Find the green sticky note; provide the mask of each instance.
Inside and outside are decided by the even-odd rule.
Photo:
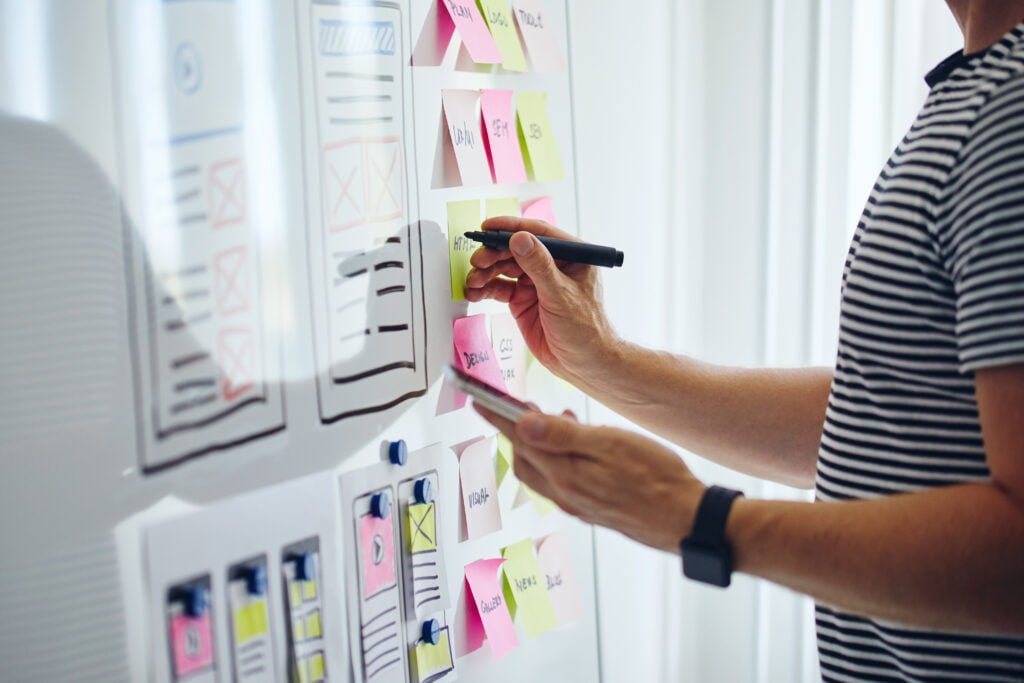
[[[471,268],[469,258],[479,245],[464,236],[465,232],[479,230],[481,221],[480,216],[480,200],[466,200],[447,203],[450,270],[452,301],[461,301],[465,299],[464,290],[466,276]]]
[[[504,434],[499,433],[497,439],[496,485],[500,487],[504,478],[511,468],[513,460],[513,451],[511,442]]]
[[[508,0],[477,0],[482,14],[501,55],[503,67],[510,71],[524,72],[528,70],[524,52],[518,36]]]
[[[552,602],[548,594],[545,576],[541,571],[537,560],[532,539],[527,538],[503,549],[502,555],[507,560],[502,567],[505,579],[504,590],[508,606],[513,617],[521,621],[528,637],[536,637],[556,627],[557,621]]]
[[[500,216],[520,216],[520,212],[519,199],[514,198],[509,198],[489,199],[485,200],[485,207],[484,209],[485,219]]]
[[[557,505],[552,501],[524,484],[521,484],[523,490],[534,506],[540,516],[544,516],[552,512],[557,509]]]
[[[562,163],[555,140],[547,108],[547,94],[542,92],[519,92],[515,95],[517,112],[517,129],[529,177],[535,181],[552,181],[561,179],[564,173]]]

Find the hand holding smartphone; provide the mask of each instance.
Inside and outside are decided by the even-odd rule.
[[[515,422],[524,414],[533,410],[530,406],[491,386],[473,377],[455,366],[450,365],[445,368],[445,375],[457,389],[468,395],[485,408],[505,418]]]

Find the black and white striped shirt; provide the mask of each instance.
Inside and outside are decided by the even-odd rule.
[[[952,55],[927,76],[931,91],[916,121],[890,158],[875,185],[853,239],[843,277],[839,343],[836,366],[820,448],[816,487],[819,501],[865,499],[989,479],[975,397],[974,370],[1024,361],[1024,27],[1023,23],[981,55]],[[821,671],[825,681],[1024,681],[1024,639],[928,631],[855,616],[819,605],[816,614]]]

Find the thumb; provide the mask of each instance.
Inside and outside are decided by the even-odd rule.
[[[523,231],[515,233],[509,241],[510,250],[518,264],[533,283],[541,296],[547,298],[561,296],[560,290],[561,278],[565,277],[558,268],[547,249],[537,239],[533,234]]]

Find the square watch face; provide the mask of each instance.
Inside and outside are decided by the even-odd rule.
[[[728,548],[711,546],[684,541],[681,547],[683,560],[684,575],[688,578],[723,587],[728,586],[730,582],[731,567],[728,555]]]

